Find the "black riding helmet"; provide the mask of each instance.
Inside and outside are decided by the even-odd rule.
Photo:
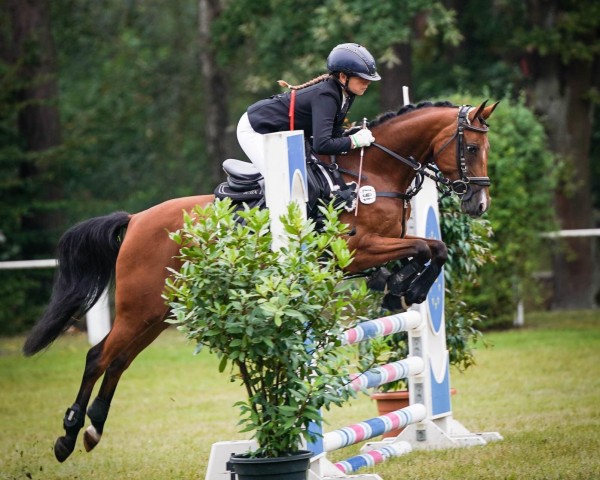
[[[327,67],[330,72],[342,72],[349,76],[357,76],[372,81],[377,81],[381,79],[380,75],[376,72],[376,64],[374,59],[370,52],[364,47],[355,43],[345,43],[336,46],[329,55],[327,61]]]

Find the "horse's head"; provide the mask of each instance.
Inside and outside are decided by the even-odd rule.
[[[487,107],[485,101],[477,107],[464,106],[460,107],[456,123],[442,130],[435,138],[432,145],[434,160],[440,170],[449,181],[448,186],[461,197],[461,207],[464,212],[474,217],[481,216],[489,207],[491,200],[489,193],[490,180],[487,175],[487,162],[489,146],[487,136],[488,128],[486,122],[499,102]]]

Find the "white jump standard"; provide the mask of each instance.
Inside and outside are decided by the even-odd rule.
[[[321,440],[306,447],[315,453],[308,476],[308,480],[329,480],[349,478],[357,480],[382,480],[378,474],[348,475],[363,467],[376,465],[392,457],[406,454],[414,450],[450,448],[485,444],[502,438],[498,432],[472,433],[452,417],[450,394],[449,357],[446,342],[444,311],[444,281],[442,272],[430,290],[426,301],[406,312],[360,323],[343,334],[342,343],[348,345],[402,331],[409,332],[409,356],[403,360],[375,367],[366,372],[351,377],[348,387],[357,390],[376,387],[403,378],[408,378],[410,406],[324,434]],[[272,228],[278,228],[273,218],[282,214],[287,202],[294,201],[304,205],[307,193],[303,143],[300,139],[302,131],[272,133],[266,144],[267,154],[266,198],[268,207],[272,209]],[[441,239],[438,208],[438,193],[434,182],[426,178],[421,192],[412,200],[412,215],[409,221],[409,234],[421,237]],[[252,441],[219,442],[213,446],[205,480],[230,480],[230,472],[226,471],[225,464],[231,455],[251,450],[257,445]],[[361,454],[333,464],[327,458],[327,453],[380,436],[384,433],[405,427],[398,437],[364,443]],[[284,242],[281,231],[272,231],[277,242]],[[286,164],[284,160],[288,154],[292,159]]]

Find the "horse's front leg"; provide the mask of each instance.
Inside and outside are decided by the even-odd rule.
[[[444,264],[448,258],[447,247],[442,241],[430,239],[424,239],[431,253],[431,261],[425,268],[411,283],[404,295],[404,299],[407,304],[420,303],[425,300],[430,289],[440,273]]]
[[[411,258],[411,261],[395,274],[385,279],[389,293],[384,302],[385,307],[394,310],[415,303],[420,303],[425,300],[427,294],[440,272],[447,258],[447,250],[445,244],[441,241],[410,236],[403,238],[392,238],[369,234],[357,239],[353,238],[349,242],[350,248],[355,250],[354,262],[349,269],[353,272],[358,272],[385,264],[391,261]]]
[[[428,261],[432,259],[432,252],[428,244],[429,241],[418,237],[413,237],[397,238],[385,237],[375,234],[368,234],[358,237],[350,237],[348,244],[350,250],[354,250],[354,260],[348,269],[350,273],[357,273],[371,268],[380,266],[392,261],[401,259],[412,258],[422,265],[425,265]]]

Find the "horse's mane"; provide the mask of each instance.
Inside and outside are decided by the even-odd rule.
[[[381,114],[371,121],[369,123],[369,128],[379,125],[391,119],[409,112],[420,109],[424,108],[433,107],[455,107],[454,103],[447,101],[439,101],[435,102],[426,101],[415,104],[409,104],[402,107],[397,111],[389,111]]]

